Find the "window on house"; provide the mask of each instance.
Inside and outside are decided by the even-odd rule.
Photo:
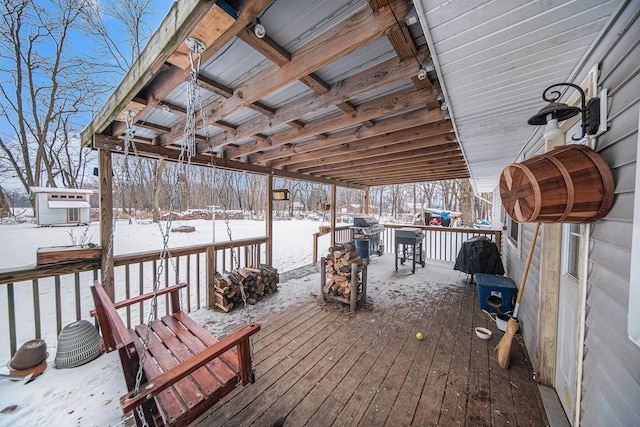
[[[510,239],[516,244],[519,242],[520,228],[521,224],[517,222],[511,218],[508,218],[507,222],[508,234]]]
[[[566,272],[578,280],[579,275],[579,261],[580,255],[581,235],[580,224],[568,224],[565,226],[569,227],[568,234],[566,255],[567,268]]]
[[[71,208],[67,209],[68,222],[71,223],[75,223],[79,222],[79,209],[77,208]]]

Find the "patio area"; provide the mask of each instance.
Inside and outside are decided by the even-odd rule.
[[[514,339],[511,354],[511,368],[505,371],[498,366],[494,349],[503,334],[480,308],[475,285],[470,285],[467,275],[453,270],[453,263],[428,261],[425,268],[417,267],[415,276],[407,264],[395,271],[393,256],[387,254],[381,257],[373,256],[369,267],[367,303],[353,316],[339,303],[322,303],[319,290],[319,273],[303,274],[290,280],[284,277],[282,290],[269,299],[283,298],[289,284],[309,287],[310,292],[286,310],[254,315],[253,320],[262,323],[262,329],[254,339],[255,384],[237,389],[200,420],[198,425],[259,426],[283,425],[288,426],[363,426],[402,425],[541,426],[549,425],[520,333]],[[473,331],[474,326],[488,327],[495,335],[488,341],[480,340]],[[425,335],[421,342],[415,338],[417,331]]]

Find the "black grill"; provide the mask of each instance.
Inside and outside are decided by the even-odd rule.
[[[380,224],[375,217],[367,216],[355,216],[353,226],[349,227],[353,230],[354,235],[354,239],[369,239],[369,254],[374,253],[382,256],[382,252],[380,249],[380,233],[384,230],[384,226]]]
[[[414,228],[395,229],[395,269],[398,270],[398,259],[403,265],[406,260],[412,260],[412,273],[415,273],[415,268],[416,262],[425,267],[425,262],[422,256],[422,245],[424,234],[423,230]]]

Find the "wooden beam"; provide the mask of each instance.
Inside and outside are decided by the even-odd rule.
[[[267,238],[266,249],[266,262],[268,265],[272,265],[273,257],[273,175],[267,173],[266,178],[267,195],[265,203],[265,234]]]
[[[264,70],[247,82],[238,87],[231,98],[212,105],[206,113],[215,121],[219,120],[245,106],[260,99],[272,92],[285,86],[290,83],[314,72],[318,69],[350,53],[383,36],[391,26],[396,24],[389,10],[382,10],[377,13],[367,9],[342,22],[296,51],[291,57],[291,61],[280,66],[274,66]]]
[[[121,98],[125,102],[143,89],[156,102],[150,103],[134,118],[136,122],[157,106],[157,102],[161,102],[180,84],[188,79],[190,72],[189,68],[183,69],[165,61],[178,45],[183,43],[189,34],[187,30],[176,32],[173,28],[178,20],[176,16],[170,13],[165,19],[144,50],[154,48],[152,55],[158,55],[156,72],[152,73],[148,78],[129,92],[120,91],[111,95],[118,103]],[[274,0],[238,0],[236,7],[240,12],[235,22],[216,40],[202,53],[202,63],[206,63],[210,59],[271,3]],[[202,15],[193,17],[191,29],[196,25],[207,10],[214,4],[210,1],[194,0],[185,0],[173,3],[183,5],[199,3]],[[83,132],[83,144],[90,144],[90,134],[103,132],[111,121],[105,119],[102,127],[91,125]],[[113,123],[111,135],[119,136],[124,132],[124,123]],[[135,66],[139,60],[124,78],[135,81],[142,74],[136,70]],[[154,38],[158,35],[160,39],[169,38],[170,46],[155,46]],[[122,110],[120,106],[112,107],[118,112]],[[85,131],[89,136],[84,140]],[[166,26],[165,21],[170,21]],[[161,51],[161,55],[156,54]]]
[[[89,124],[81,133],[81,141],[83,145],[90,145],[93,134],[104,131],[117,115],[121,113],[129,102],[148,84],[161,69],[165,63],[197,26],[205,15],[214,9],[214,14],[220,16],[220,25],[226,25],[230,24],[225,18],[228,14],[213,2],[204,2],[200,0],[183,0],[179,2],[173,2],[167,15],[160,25],[159,30],[154,33],[146,47],[118,86]],[[141,117],[153,107],[149,105],[135,117]]]
[[[330,91],[322,95],[311,94],[291,102],[278,108],[271,118],[263,117],[258,117],[241,124],[236,135],[221,134],[212,138],[211,142],[213,147],[220,147],[264,131],[277,125],[301,118],[305,115],[338,104],[342,105],[351,99],[377,89],[408,78],[415,74],[415,60],[399,61],[393,58],[337,83],[331,86]]]
[[[420,163],[415,163],[406,165],[402,162],[395,162],[395,167],[391,167],[383,165],[364,166],[340,171],[329,171],[320,175],[329,178],[339,176],[343,179],[351,179],[365,177],[377,177],[381,178],[395,176],[432,174],[436,172],[447,172],[453,170],[460,170],[466,167],[464,160],[459,156],[455,160],[451,159],[447,161],[441,160],[424,160]]]
[[[430,155],[438,156],[441,151],[451,152],[456,151],[460,154],[460,148],[456,142],[449,142],[438,135],[437,137],[425,138],[414,141],[409,141],[394,145],[392,149],[385,151],[384,147],[378,149],[364,157],[357,154],[351,155],[345,154],[341,160],[339,156],[333,157],[316,162],[308,162],[292,168],[285,168],[288,170],[303,173],[319,174],[326,171],[346,169],[352,169],[385,161],[391,162],[398,160],[404,160],[408,157]],[[314,163],[314,167],[309,165]]]
[[[455,134],[451,133],[444,122],[438,122],[382,134],[381,135],[340,144],[328,144],[322,151],[322,158],[314,151],[295,155],[268,163],[269,166],[279,167],[288,166],[287,169],[293,170],[328,164],[335,161],[342,162],[357,158],[362,158],[364,154],[374,156],[380,153],[390,154],[399,151],[419,147],[450,142],[455,139]],[[406,146],[394,146],[405,142],[413,143]],[[427,137],[429,141],[422,141]]]
[[[335,237],[336,221],[336,213],[337,193],[337,189],[335,185],[331,185],[331,200],[330,204],[331,212],[331,232],[330,241],[331,247],[334,247],[336,243]]]
[[[379,178],[368,178],[359,180],[362,184],[370,186],[370,187],[377,186],[396,185],[412,183],[438,181],[454,179],[460,179],[469,178],[469,175],[462,172],[454,172],[440,174],[436,174],[425,176],[411,177],[407,176],[392,178],[387,178],[383,179]]]
[[[369,120],[377,118],[423,104],[426,100],[434,95],[429,92],[418,92],[413,89],[399,92],[366,102],[358,107],[358,112],[346,117],[343,113],[335,113],[305,124],[305,127],[299,130],[294,129],[284,130],[271,135],[265,143],[256,142],[244,144],[236,149],[228,150],[229,158],[234,158],[268,149],[268,148],[280,146],[288,143],[359,123],[363,120]]]
[[[98,150],[99,164],[100,196],[100,235],[102,251],[103,251],[101,260],[102,284],[108,296],[114,301],[114,280],[113,245],[111,244],[113,240],[113,201],[112,168],[111,155],[109,151],[102,149]]]
[[[410,173],[405,171],[398,174],[390,173],[383,176],[376,174],[369,176],[363,176],[358,179],[359,182],[373,186],[388,185],[416,182],[426,182],[447,179],[468,178],[469,175],[465,167],[456,169],[427,171],[417,171]]]
[[[227,98],[231,97],[233,93],[232,89],[226,86],[219,83],[212,79],[202,75],[199,75],[197,78],[198,84],[199,86],[220,96]]]
[[[344,182],[337,180],[330,180],[320,177],[316,177],[312,175],[305,175],[294,172],[267,167],[216,157],[209,154],[197,154],[191,158],[191,164],[210,167],[215,164],[217,168],[261,174],[271,174],[277,176],[305,181],[314,182],[327,185],[336,185],[347,188],[364,189],[365,187],[354,182]],[[138,152],[138,156],[143,158],[166,159],[177,163],[180,156],[180,149],[164,146],[147,144],[139,148]],[[122,153],[124,149],[124,142],[118,138],[100,134],[94,135],[94,148],[97,148],[118,153]]]
[[[283,65],[291,61],[291,54],[279,45],[267,35],[262,38],[258,38],[252,30],[248,28],[245,28],[237,34],[239,38],[268,59],[279,66]]]
[[[250,156],[249,160],[253,163],[271,165],[272,160],[281,159],[287,159],[297,154],[304,153],[327,148],[331,146],[343,144],[366,139],[419,126],[425,124],[435,123],[435,126],[442,127],[444,134],[447,130],[452,131],[452,126],[450,121],[444,121],[445,113],[440,110],[430,110],[420,109],[397,115],[387,119],[383,119],[376,122],[374,128],[352,128],[329,135],[327,139],[323,142],[311,141],[299,142],[293,145],[284,146],[269,150],[258,156]],[[286,161],[282,163],[272,162],[276,165],[289,163]]]

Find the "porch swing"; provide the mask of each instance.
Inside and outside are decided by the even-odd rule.
[[[171,228],[171,215],[163,233],[163,247],[157,269],[153,292],[115,303],[110,299],[102,285],[97,280],[91,288],[106,351],[118,351],[128,393],[120,398],[122,410],[126,413],[133,411],[136,426],[185,426],[196,420],[240,384],[247,385],[255,381],[251,337],[260,330],[260,324],[252,323],[219,341],[181,310],[181,289],[187,288],[186,282],[159,289],[165,260],[169,257],[168,240]],[[195,105],[200,57],[205,47],[199,40],[188,39],[192,69],[188,92],[187,125],[178,164],[183,164],[186,153],[188,165],[195,150]],[[147,324],[128,329],[116,310],[149,300],[151,304]],[[170,313],[160,319],[153,319],[157,306],[157,296],[168,295],[170,302]],[[127,121],[127,131],[125,135],[125,158],[132,138],[132,121]],[[173,211],[177,185],[174,189],[170,202],[170,212]],[[111,242],[106,261],[107,267],[111,256]],[[105,270],[103,282],[107,282]]]

